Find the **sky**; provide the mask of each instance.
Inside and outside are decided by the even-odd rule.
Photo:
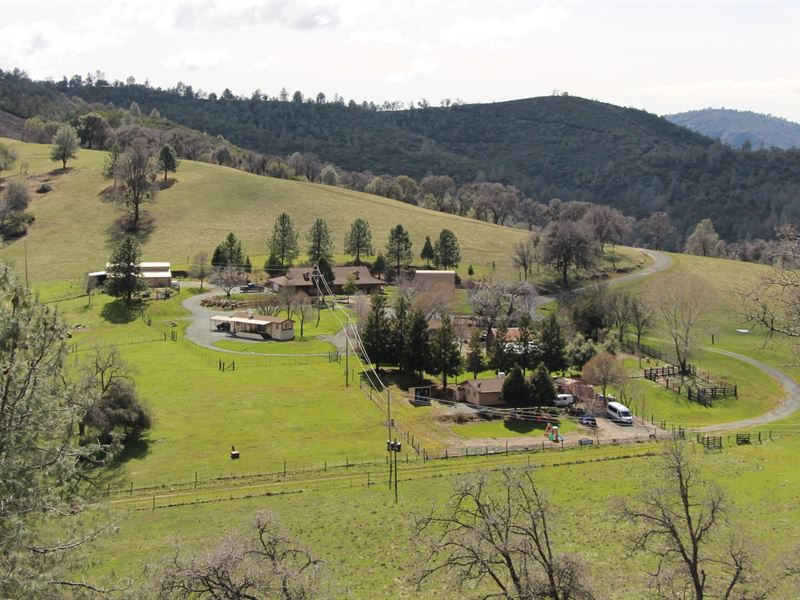
[[[250,0],[131,2],[29,1],[15,2],[0,0],[0,69],[22,68],[36,79],[101,71],[111,80],[131,77],[167,88],[180,81],[207,92],[229,90],[247,96],[257,89],[275,97],[282,87],[315,96],[321,90],[331,99],[336,92],[347,99],[408,102],[426,98],[434,105],[444,98],[488,102],[547,95],[557,91],[664,114],[713,106],[757,111],[800,121],[800,72],[795,65],[800,52],[800,2],[456,2],[254,1]]]

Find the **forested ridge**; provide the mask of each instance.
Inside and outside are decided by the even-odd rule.
[[[800,148],[800,124],[775,116],[747,111],[719,108],[707,108],[664,116],[669,121],[735,147],[749,146],[751,148],[771,147],[782,148]]]
[[[0,108],[21,117],[64,112],[64,103],[129,107],[134,101],[146,115],[154,109],[168,120],[213,135],[220,135],[234,144],[256,152],[285,156],[294,152],[309,153],[345,169],[421,178],[428,174],[449,175],[459,184],[475,181],[496,181],[516,186],[524,195],[545,203],[554,198],[609,204],[638,219],[665,210],[683,238],[700,219],[712,218],[718,233],[728,241],[773,237],[776,225],[800,220],[800,150],[737,149],[685,129],[644,111],[563,95],[493,103],[381,111],[376,105],[326,101],[322,93],[315,99],[283,94],[280,100],[255,92],[251,98],[239,98],[227,91],[221,95],[198,93],[185,84],[166,91],[146,85],[68,80],[57,82],[23,82],[8,77],[0,79]]]

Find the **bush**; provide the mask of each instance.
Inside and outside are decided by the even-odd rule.
[[[139,440],[143,434],[151,425],[151,419],[137,397],[133,385],[127,381],[121,380],[112,382],[98,401],[90,407],[84,419],[85,424],[97,431],[97,437],[103,443],[111,443],[115,438],[126,444]]]
[[[52,191],[52,186],[51,186],[47,183],[42,183],[35,191],[40,194],[48,193],[48,192]]]

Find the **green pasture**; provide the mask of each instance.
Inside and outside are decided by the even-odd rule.
[[[217,494],[219,501],[151,510],[148,500],[112,509],[111,516],[120,529],[96,543],[81,558],[81,575],[91,578],[138,576],[145,564],[157,565],[162,557],[173,552],[179,539],[182,551],[207,550],[226,532],[244,530],[251,515],[260,510],[274,510],[295,535],[324,560],[338,597],[371,598],[459,598],[464,596],[448,581],[436,578],[418,594],[407,578],[424,563],[420,541],[412,533],[413,516],[442,505],[450,491],[453,479],[476,469],[497,469],[500,463],[494,456],[427,463],[426,468],[416,469],[400,464],[400,503],[395,505],[385,483],[385,470],[373,470],[369,476],[362,470],[351,480],[327,481],[319,479],[299,483],[285,494],[226,500],[228,492]],[[658,451],[654,444],[629,447],[607,447],[511,457],[511,463],[543,465],[536,477],[556,508],[558,522],[554,531],[555,544],[564,551],[579,553],[589,563],[598,598],[617,599],[640,599],[647,590],[643,571],[651,562],[640,555],[632,561],[626,539],[631,529],[614,514],[620,498],[633,496],[651,483],[658,459],[641,453]],[[799,481],[794,459],[800,448],[800,436],[785,436],[763,445],[728,447],[720,453],[709,453],[689,441],[689,449],[701,462],[703,475],[718,483],[729,494],[731,528],[755,549],[760,573],[769,576],[777,571],[783,557],[797,550],[795,541],[800,532],[800,516],[796,498]],[[791,597],[793,588],[776,580],[778,597]],[[192,500],[190,495],[180,499],[158,499],[158,506]],[[603,457],[619,459],[595,462]]]

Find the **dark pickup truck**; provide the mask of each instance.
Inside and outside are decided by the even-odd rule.
[[[265,290],[265,286],[253,283],[249,283],[240,287],[240,292],[244,293],[253,292],[262,292]]]

